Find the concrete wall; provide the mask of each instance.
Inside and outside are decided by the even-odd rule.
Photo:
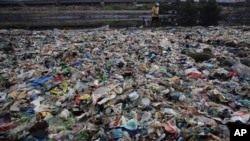
[[[40,4],[67,4],[76,3],[80,4],[93,3],[138,3],[150,3],[159,2],[161,3],[174,2],[177,0],[0,0],[0,5],[16,5],[23,4],[27,5]]]
[[[6,11],[2,10],[0,13],[0,28],[15,28],[20,26],[29,28],[30,27],[35,27],[39,26],[42,27],[51,26],[49,27],[66,26],[73,27],[77,25],[84,27],[89,26],[93,23],[99,22],[101,24],[106,22],[102,21],[115,21],[119,22],[128,21],[141,21],[143,17],[151,21],[151,15],[150,10],[140,11],[83,11],[85,10],[77,11],[54,10],[52,9],[51,11],[47,11],[35,12],[31,10],[17,11]],[[224,7],[222,13],[223,21],[221,22],[225,25],[250,25],[250,7]],[[167,25],[172,25],[175,19],[181,18],[174,14],[170,13],[165,13],[165,15],[160,15],[160,18],[165,21],[169,21]]]

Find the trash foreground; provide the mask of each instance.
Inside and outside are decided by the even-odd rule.
[[[0,64],[1,69],[0,76],[0,139],[21,140],[36,140],[40,139],[55,140],[98,140],[102,141],[111,140],[127,141],[140,140],[172,141],[195,140],[229,140],[229,126],[243,124],[249,125],[250,117],[250,27],[173,27],[149,29],[139,28],[110,29],[107,25],[96,29],[80,30],[24,30],[18,29],[0,30]],[[36,116],[39,112],[45,124],[37,124]]]

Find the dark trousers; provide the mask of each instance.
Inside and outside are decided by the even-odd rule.
[[[159,25],[159,17],[152,17],[151,24],[151,28],[155,23],[158,27]]]

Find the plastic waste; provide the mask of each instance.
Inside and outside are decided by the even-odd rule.
[[[7,93],[0,93],[0,102],[6,100],[7,96]]]
[[[131,101],[136,101],[134,100],[138,99],[139,96],[137,92],[133,91],[135,92],[130,93],[129,96],[129,97]]]
[[[167,38],[163,39],[160,43],[160,46],[166,49],[167,49],[167,48],[172,46],[169,40],[167,39],[169,38]]]
[[[118,128],[119,129],[114,129],[113,132],[113,137],[114,139],[118,139],[123,137],[123,132],[121,128],[120,129]]]
[[[145,28],[141,29],[136,27],[113,29],[106,26],[94,29],[81,29],[77,30],[65,29],[43,30],[28,30],[16,29],[0,30],[0,141],[2,136],[15,140],[37,140],[27,132],[36,122],[36,116],[39,112],[43,120],[48,122],[48,140],[131,140],[175,140],[180,141],[189,140],[229,140],[229,130],[226,125],[238,123],[249,124],[249,107],[250,103],[249,98],[250,87],[249,78],[249,32],[241,32],[249,30],[246,26],[236,27],[160,27],[154,30]]]
[[[150,99],[146,98],[142,98],[141,101],[142,105],[145,107],[146,107],[150,105]]]
[[[232,67],[233,70],[237,72],[237,73],[243,77],[245,76],[246,78],[244,79],[249,79],[250,77],[250,67],[247,66],[242,64],[238,61],[238,62],[235,63]]]
[[[189,68],[191,69],[186,69],[185,72],[186,75],[193,78],[201,78],[202,77],[202,73],[195,68]]]

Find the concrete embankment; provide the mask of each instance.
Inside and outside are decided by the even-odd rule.
[[[59,12],[55,11],[51,13],[44,11],[45,12],[37,13],[27,12],[23,12],[15,13],[17,12],[7,13],[0,13],[0,24],[2,28],[22,27],[26,28],[45,27],[51,27],[55,26],[60,27],[75,26],[80,26],[84,27],[95,26],[99,25],[102,23],[109,23],[106,21],[115,21],[119,20],[124,21],[133,21],[131,20],[137,21],[141,19],[145,16],[145,17],[150,16],[148,11],[138,11],[134,12],[128,11],[111,11],[113,12],[105,11],[62,11],[64,12],[60,11]]]
[[[101,26],[105,24],[113,24],[113,26],[136,26],[142,23],[142,18],[144,17],[150,21],[151,15],[150,10],[146,10],[126,11],[125,10],[121,11],[92,11],[83,10],[79,11],[42,11],[38,12],[28,11],[20,11],[16,12],[10,11],[5,11],[0,13],[0,28],[25,28],[48,27],[72,27],[76,26],[85,27],[92,27]],[[161,15],[161,18],[165,19],[170,17],[174,17],[176,15]]]
[[[30,7],[26,9],[24,8],[13,8],[10,10],[4,10],[0,9],[0,28],[24,28],[28,29],[35,28],[68,28],[66,27],[72,28],[76,27],[83,28],[99,27],[107,24],[113,27],[121,27],[140,26],[142,23],[142,18],[144,17],[148,20],[148,24],[150,24],[151,18],[151,14],[150,10],[114,10],[110,11],[98,10],[81,10],[72,8],[72,11],[68,7],[64,9],[49,7],[51,8],[32,7],[31,9]],[[224,7],[221,13],[222,19],[219,23],[222,25],[250,25],[250,9],[247,7]],[[181,17],[178,17],[177,14],[170,14],[162,15],[161,13],[160,17],[163,22],[162,26],[175,25]]]

